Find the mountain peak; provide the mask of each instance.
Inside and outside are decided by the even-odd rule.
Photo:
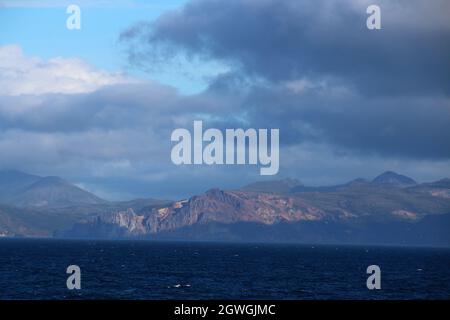
[[[369,181],[363,178],[358,178],[354,179],[350,181],[345,184],[347,186],[357,186],[364,185],[369,183]]]
[[[50,176],[42,177],[29,174],[15,170],[0,171],[0,202],[20,207],[64,207],[76,205],[86,205],[107,203],[106,201],[84,190],[57,176]]]
[[[16,170],[0,170],[0,202],[7,202],[8,199],[15,194],[23,190],[23,189],[41,179],[41,177],[34,175],[29,174]]]
[[[249,184],[241,188],[240,190],[247,191],[261,192],[272,193],[286,193],[291,191],[294,187],[303,186],[303,185],[299,180],[290,178],[286,178],[284,179],[276,180],[262,181]]]
[[[387,185],[404,187],[407,186],[412,186],[417,184],[418,183],[411,178],[410,178],[392,171],[386,171],[372,180],[372,183],[375,184]]]
[[[429,186],[439,188],[445,188],[450,189],[450,178],[443,178],[445,179],[441,179],[428,184]]]
[[[48,186],[65,185],[69,185],[69,182],[59,177],[55,176],[47,176],[38,180],[34,185],[35,187],[36,185],[43,186]]]

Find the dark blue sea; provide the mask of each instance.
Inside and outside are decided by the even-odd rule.
[[[450,249],[332,246],[207,243],[170,243],[139,241],[90,241],[1,239],[0,244],[0,299],[7,299],[450,299]],[[368,290],[366,286],[366,267],[374,264],[381,267],[381,290]],[[66,268],[70,265],[78,265],[81,269],[81,290],[68,290],[66,286]]]

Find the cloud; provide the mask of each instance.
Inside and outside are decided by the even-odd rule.
[[[222,61],[231,65],[247,76],[262,77],[273,82],[293,81],[306,78],[316,81],[331,80],[357,89],[367,95],[420,94],[450,94],[450,24],[447,13],[450,9],[450,2],[443,0],[428,2],[418,0],[388,1],[378,1],[382,9],[382,31],[373,31],[366,29],[366,9],[371,1],[303,0],[288,0],[284,1],[268,0],[259,1],[239,0],[221,1],[193,0],[180,9],[164,14],[155,22],[133,26],[122,34],[121,39],[130,44],[130,58],[142,64],[144,60],[151,64],[163,58],[168,59],[182,52],[189,56]]]
[[[54,59],[48,61],[24,56],[18,46],[1,47],[1,69],[9,71],[0,73],[0,83],[7,84],[0,93],[0,149],[2,153],[0,168],[12,168],[44,175],[58,175],[96,190],[101,194],[119,198],[137,196],[181,197],[191,193],[204,191],[205,181],[209,181],[211,188],[214,184],[209,177],[214,176],[210,171],[202,177],[202,170],[180,169],[170,162],[170,133],[175,128],[192,126],[192,120],[207,117],[221,117],[227,113],[227,106],[231,99],[224,101],[213,93],[184,96],[172,87],[148,81],[144,82],[133,79],[112,76],[108,73],[88,67],[81,70],[86,76],[83,80],[58,78],[56,74],[76,66],[89,66],[79,59],[74,66],[72,59],[63,59],[60,65],[53,63]],[[68,82],[77,84],[66,91]],[[186,182],[197,177],[195,182]],[[216,176],[222,176],[219,169]],[[183,186],[178,183],[184,181]]]
[[[305,141],[326,144],[332,149],[348,153],[352,152],[361,155],[376,155],[393,158],[436,159],[450,159],[450,124],[450,98],[443,96],[380,96],[368,98],[361,94],[338,87],[323,85],[311,87],[304,85],[293,89],[291,85],[286,86],[254,87],[248,93],[239,108],[250,126],[281,128],[283,145],[299,145]]]
[[[19,45],[0,46],[0,95],[7,95],[14,96],[26,94],[30,94],[39,95],[49,93],[62,93],[69,94],[74,93],[91,92],[103,86],[122,83],[138,82],[122,74],[114,73],[109,73],[95,68],[80,59],[74,58],[54,58],[46,61],[39,58],[26,56]]]
[[[141,65],[159,64],[183,53],[193,59],[216,60],[229,65],[231,72],[217,75],[203,95],[228,102],[228,117],[216,117],[215,126],[243,124],[252,127],[276,127],[281,129],[281,143],[290,146],[310,142],[327,145],[330,149],[362,156],[375,155],[391,158],[446,159],[450,158],[450,76],[450,23],[446,14],[450,9],[450,2],[441,0],[425,3],[419,0],[405,1],[378,1],[382,11],[382,30],[373,31],[366,29],[366,9],[371,1],[297,0],[278,1],[274,0],[253,1],[245,0],[218,1],[194,0],[179,9],[163,14],[155,22],[138,24],[121,33],[121,40],[128,46],[130,60]]]
[[[0,47],[0,167],[16,168],[35,173],[60,175],[106,195],[147,196],[179,198],[214,187],[233,188],[260,178],[257,167],[227,166],[174,166],[170,160],[170,132],[179,127],[191,128],[194,120],[203,119],[205,127],[228,128],[280,128],[280,176],[299,178],[309,184],[330,184],[343,182],[357,176],[369,178],[387,169],[398,170],[421,180],[430,180],[449,175],[450,162],[449,25],[446,15],[447,2],[438,0],[426,3],[419,1],[379,1],[382,8],[382,31],[370,32],[365,27],[365,1],[300,1],[248,0],[212,1],[195,0],[178,10],[165,13],[153,23],[141,23],[125,31],[121,36],[124,45],[129,48],[131,61],[147,71],[156,64],[163,67],[181,54],[194,61],[217,61],[224,65],[210,81],[207,89],[197,94],[184,95],[176,88],[97,69],[78,59],[55,58],[47,60],[26,56],[17,45]]]

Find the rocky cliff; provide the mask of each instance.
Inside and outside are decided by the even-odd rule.
[[[327,215],[324,211],[308,204],[300,198],[274,194],[238,191],[226,191],[218,189],[212,189],[201,195],[194,196],[187,200],[177,201],[165,207],[142,210],[138,213],[131,209],[120,211],[107,215],[102,215],[97,222],[115,225],[123,229],[127,235],[134,235],[155,234],[160,232],[173,230],[197,224],[217,223],[230,224],[241,222],[250,222],[271,225],[281,222],[314,221],[326,219]]]
[[[164,206],[145,208],[138,210],[129,209],[116,211],[96,217],[95,222],[89,221],[74,228],[69,234],[73,236],[92,237],[150,237],[187,231],[188,236],[202,239],[202,234],[207,233],[209,238],[216,239],[214,232],[226,238],[230,236],[229,230],[239,226],[241,234],[249,226],[262,226],[268,233],[271,227],[293,225],[302,225],[301,232],[313,236],[315,232],[324,238],[338,230],[339,236],[358,233],[362,239],[365,233],[370,234],[369,230],[363,231],[376,223],[379,229],[375,235],[379,234],[381,238],[384,230],[425,230],[416,227],[412,228],[412,224],[419,224],[428,216],[450,213],[450,202],[447,197],[449,186],[443,183],[425,184],[405,188],[366,183],[349,184],[326,191],[297,192],[295,186],[290,193],[273,193],[238,190],[228,190],[212,189],[202,194]]]

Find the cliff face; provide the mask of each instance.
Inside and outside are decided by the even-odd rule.
[[[311,243],[339,243],[360,244],[365,243],[431,245],[450,245],[450,236],[448,232],[450,225],[450,202],[448,196],[450,185],[446,179],[433,183],[409,186],[395,185],[389,179],[389,183],[360,181],[328,188],[308,188],[295,186],[291,190],[282,192],[276,188],[272,191],[257,191],[250,189],[226,191],[218,189],[213,189],[185,200],[137,207],[132,205],[105,212],[76,225],[62,236],[90,238],[143,238],[191,240],[284,241]]]
[[[297,180],[287,179],[254,183],[237,190],[228,191],[214,189],[181,201],[170,201],[150,199],[138,199],[121,202],[104,202],[57,177],[40,177],[17,172],[0,172],[0,237],[28,236],[90,238],[112,239],[117,238],[134,238],[257,241],[288,241],[313,243],[320,242],[374,243],[450,245],[450,179],[418,184],[410,178],[388,171],[371,181],[359,179],[340,185],[321,187],[304,186]],[[2,199],[15,199],[14,205],[1,204]],[[47,205],[37,206],[42,201]]]
[[[271,225],[281,222],[316,221],[325,219],[328,215],[321,210],[308,204],[303,199],[273,194],[237,191],[225,191],[217,189],[212,189],[205,193],[186,200],[174,202],[169,206],[155,209],[151,209],[136,213],[132,209],[116,212],[110,215],[102,215],[99,221],[108,224],[112,224],[125,229],[128,235],[138,235],[153,234],[163,231],[168,231],[198,224],[205,224],[211,222],[229,224],[240,222],[251,222]]]

